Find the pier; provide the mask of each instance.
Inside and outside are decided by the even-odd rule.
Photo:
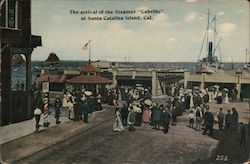
[[[147,88],[150,88],[152,96],[155,96],[164,95],[167,93],[166,89],[168,85],[175,85],[184,79],[184,73],[187,71],[184,69],[171,69],[149,68],[142,68],[128,67],[120,66],[116,63],[112,62],[92,62],[91,64],[95,67],[96,67],[100,76],[113,80],[113,87],[125,85],[134,87],[137,84],[141,85]],[[66,75],[67,79],[80,75],[80,68],[62,68],[56,71],[60,74]],[[50,74],[54,72],[48,69],[42,69],[41,71],[41,75]]]
[[[192,88],[196,86],[202,88],[207,88],[214,85],[219,85],[221,89],[222,88],[226,88],[229,89],[229,95],[231,94],[231,90],[235,88],[237,89],[238,93],[237,98],[240,98],[240,94],[244,96],[244,98],[248,98],[250,97],[249,93],[250,87],[250,78],[248,77],[249,73],[244,71],[238,70],[233,70],[229,71],[220,71],[214,74],[208,74],[204,73],[200,74],[191,74],[189,71],[185,72],[184,80],[184,84],[185,88]]]

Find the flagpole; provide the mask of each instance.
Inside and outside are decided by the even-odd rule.
[[[91,62],[91,40],[89,40],[89,65]]]

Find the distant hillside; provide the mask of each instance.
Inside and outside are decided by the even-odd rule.
[[[13,54],[12,61],[12,65],[20,65],[25,64],[26,61],[24,59],[20,54],[15,54],[14,56]]]

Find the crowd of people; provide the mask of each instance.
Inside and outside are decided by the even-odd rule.
[[[106,95],[107,99],[103,101],[106,102],[110,105],[117,105],[117,101],[120,100],[125,101],[129,103],[131,103],[134,101],[138,101],[136,100],[142,99],[151,98],[150,88],[145,88],[140,86],[136,87],[124,86],[120,86],[122,87],[117,87],[113,89],[109,89]]]
[[[118,106],[118,100],[125,100],[129,102],[140,99],[138,97],[149,97],[149,89],[142,90],[142,88],[138,89],[138,88],[127,87],[122,87],[102,90],[102,95],[94,92],[88,91],[83,89],[81,93],[79,90],[69,91],[65,91],[62,99],[59,95],[56,95],[54,101],[50,101],[48,105],[53,107],[54,109],[56,124],[60,124],[61,123],[60,119],[62,107],[68,109],[68,119],[72,120],[77,121],[83,120],[84,123],[88,123],[88,114],[93,112],[102,110],[102,103],[108,103],[109,105]],[[41,92],[37,92],[36,96],[34,96],[36,109],[33,111],[41,110],[40,115],[45,112],[45,106],[44,99]],[[36,129],[40,127],[38,121],[36,121]],[[36,120],[38,120],[37,111],[36,114],[34,113]],[[51,113],[51,111],[48,112]]]
[[[174,97],[170,98],[163,104],[159,104],[152,102],[149,97],[141,97],[136,101],[134,98],[133,101],[125,101],[121,108],[116,108],[115,115],[115,121],[113,127],[113,131],[124,131],[127,125],[129,131],[135,131],[135,126],[141,126],[142,122],[151,125],[155,130],[159,130],[161,125],[163,128],[163,132],[167,133],[169,128],[170,122],[172,126],[177,125],[177,117],[182,115],[185,112],[187,116],[189,121],[188,126],[200,132],[204,135],[208,134],[209,136],[213,136],[214,132],[214,124],[218,122],[218,129],[232,133],[239,133],[240,139],[240,146],[245,145],[246,137],[246,128],[242,122],[239,122],[239,115],[235,107],[228,110],[227,114],[225,114],[222,108],[218,109],[218,112],[212,112],[210,109],[209,102],[224,103],[228,103],[228,97],[227,90],[223,90],[222,92],[216,87],[212,90],[195,88],[192,90],[184,90],[180,84],[173,93]],[[128,94],[126,97],[130,97]]]
[[[88,123],[88,114],[93,112],[96,111],[102,110],[101,94],[96,95],[92,95],[94,94],[90,91],[82,90],[82,92],[78,91],[70,92],[69,91],[65,92],[63,98],[62,98],[58,95],[57,94],[54,100],[54,101],[49,103],[48,105],[47,107],[44,101],[42,101],[41,95],[37,97],[40,97],[37,101],[36,109],[34,110],[34,114],[36,121],[36,130],[37,132],[40,126],[39,123],[41,114],[47,110],[44,108],[48,108],[48,106],[51,106],[54,108],[54,116],[56,120],[55,124],[59,124],[61,123],[60,118],[62,112],[62,108],[66,108],[68,111],[68,119],[71,120],[78,121],[83,120],[84,123]],[[42,112],[38,112],[39,109]],[[47,112],[51,113],[51,110]]]
[[[239,115],[235,107],[225,113],[222,108],[219,109],[217,115],[210,111],[209,103],[214,101],[219,104],[222,103],[228,103],[228,97],[227,90],[220,91],[218,87],[214,87],[213,89],[203,89],[195,88],[192,90],[188,89],[184,90],[182,85],[178,85],[172,91],[173,96],[169,98],[163,104],[159,104],[151,100],[150,88],[144,88],[140,86],[134,87],[124,86],[106,90],[103,94],[94,94],[91,92],[85,90],[72,92],[66,91],[62,100],[57,94],[53,104],[55,111],[56,124],[60,124],[60,118],[61,108],[63,107],[68,109],[68,119],[76,121],[83,120],[84,123],[88,123],[88,114],[102,109],[102,103],[106,103],[113,106],[116,106],[115,115],[115,121],[113,125],[113,131],[124,131],[126,126],[131,133],[136,130],[135,126],[140,126],[143,124],[149,124],[154,130],[160,130],[161,125],[164,133],[168,133],[170,123],[173,127],[177,125],[177,117],[186,113],[189,121],[188,126],[198,131],[201,131],[203,135],[207,134],[211,136],[213,135],[214,123],[217,122],[219,130],[224,130],[230,132],[240,131],[240,145],[245,145],[245,139],[246,131],[245,126],[241,123],[239,123]],[[38,115],[42,113],[38,111],[39,105],[34,112],[37,121],[38,119]],[[123,102],[122,107],[118,108],[118,101]],[[38,120],[36,124],[36,129],[40,128]]]
[[[72,93],[68,92],[65,93],[64,96],[62,104],[62,107],[68,108],[68,118],[71,120],[78,121],[83,119],[81,118],[86,118],[82,120],[85,122],[88,122],[87,116],[86,115],[95,111],[99,111],[102,110],[102,106],[101,101],[102,96],[99,94],[93,94],[92,92],[84,90],[81,91],[83,92],[76,91]]]
[[[135,131],[135,126],[140,126],[144,123],[152,125],[154,130],[160,130],[160,126],[164,126],[164,133],[168,133],[169,125],[172,121],[172,125],[177,125],[177,120],[178,112],[176,108],[172,109],[172,103],[173,103],[170,99],[166,106],[152,102],[150,93],[148,88],[145,89],[141,87],[134,88],[130,87],[122,87],[117,93],[121,93],[121,99],[124,102],[121,108],[116,107],[115,114],[115,121],[113,125],[113,131],[124,131],[128,125],[128,130],[132,132]]]

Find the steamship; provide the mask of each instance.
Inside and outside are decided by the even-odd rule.
[[[233,88],[238,90],[238,97],[240,94],[242,99],[246,98],[250,98],[250,74],[248,71],[242,70],[240,68],[228,70],[225,70],[223,65],[222,60],[220,49],[221,37],[218,36],[216,29],[216,15],[209,21],[210,14],[208,10],[208,22],[206,31],[203,38],[202,44],[199,55],[198,61],[196,67],[195,73],[191,72],[187,72],[184,76],[184,88],[191,88],[198,87],[202,89],[211,87],[217,85],[221,89],[227,89],[229,97],[232,93]],[[207,56],[200,59],[202,56],[202,54]],[[245,69],[248,68],[247,64]]]
[[[200,58],[200,57],[205,46],[204,42],[206,41],[207,52],[207,56],[201,59],[202,60],[198,59],[198,61],[196,67],[196,73],[199,74],[204,73],[209,74],[213,74],[219,71],[224,69],[224,66],[221,60],[220,45],[222,39],[218,35],[217,31],[216,30],[216,14],[210,23],[210,14],[208,10],[208,22],[206,31],[203,38],[202,45],[200,51],[199,57]],[[217,52],[219,52],[220,56],[220,61],[216,55]],[[208,36],[211,35],[211,30],[213,34],[213,36]],[[219,41],[216,43],[217,39]]]

